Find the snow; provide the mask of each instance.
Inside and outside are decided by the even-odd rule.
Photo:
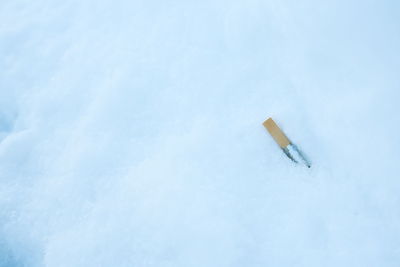
[[[398,15],[400,5],[397,1],[235,0],[172,1],[150,0],[53,1],[2,0],[0,8],[0,266],[131,266],[190,267],[325,266],[380,267],[399,266],[400,258],[400,165],[399,67],[400,23]],[[312,161],[312,168],[294,164],[287,158],[262,126],[262,121],[271,116]]]

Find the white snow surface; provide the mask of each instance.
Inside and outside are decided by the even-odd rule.
[[[303,0],[204,0],[200,1],[126,0],[1,0],[0,5],[0,266],[96,267],[100,266],[171,267],[338,267],[400,267],[400,109],[399,105],[400,93],[400,2],[387,0]],[[271,116],[312,161],[312,169],[292,163],[282,152],[262,126],[262,121]]]

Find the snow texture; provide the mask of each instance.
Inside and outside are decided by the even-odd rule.
[[[97,267],[101,266],[174,267],[331,267],[400,267],[400,107],[400,30],[400,1],[348,0],[245,0],[164,1],[160,0],[63,0],[1,0],[0,5],[0,266]],[[262,126],[262,121],[271,116],[312,161],[312,168],[294,164],[287,158]]]

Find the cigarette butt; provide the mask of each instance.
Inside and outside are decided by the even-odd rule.
[[[292,144],[283,132],[274,121],[272,118],[268,118],[263,124],[273,138],[276,142],[281,148],[285,148],[289,145]]]
[[[309,168],[311,167],[311,163],[298,147],[291,142],[284,133],[279,127],[273,120],[272,118],[268,118],[263,124],[273,138],[276,142],[281,148],[288,158],[292,160],[293,162],[297,163],[301,161]]]

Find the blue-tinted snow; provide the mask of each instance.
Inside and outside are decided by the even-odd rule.
[[[0,266],[103,266],[216,267],[307,266],[397,267],[400,263],[400,160],[399,117],[400,7],[397,1],[351,1],[281,0],[216,1],[106,0],[98,1],[2,0],[0,7]],[[313,162],[311,169],[293,165],[278,148],[260,123],[271,115],[295,143],[299,145]]]

